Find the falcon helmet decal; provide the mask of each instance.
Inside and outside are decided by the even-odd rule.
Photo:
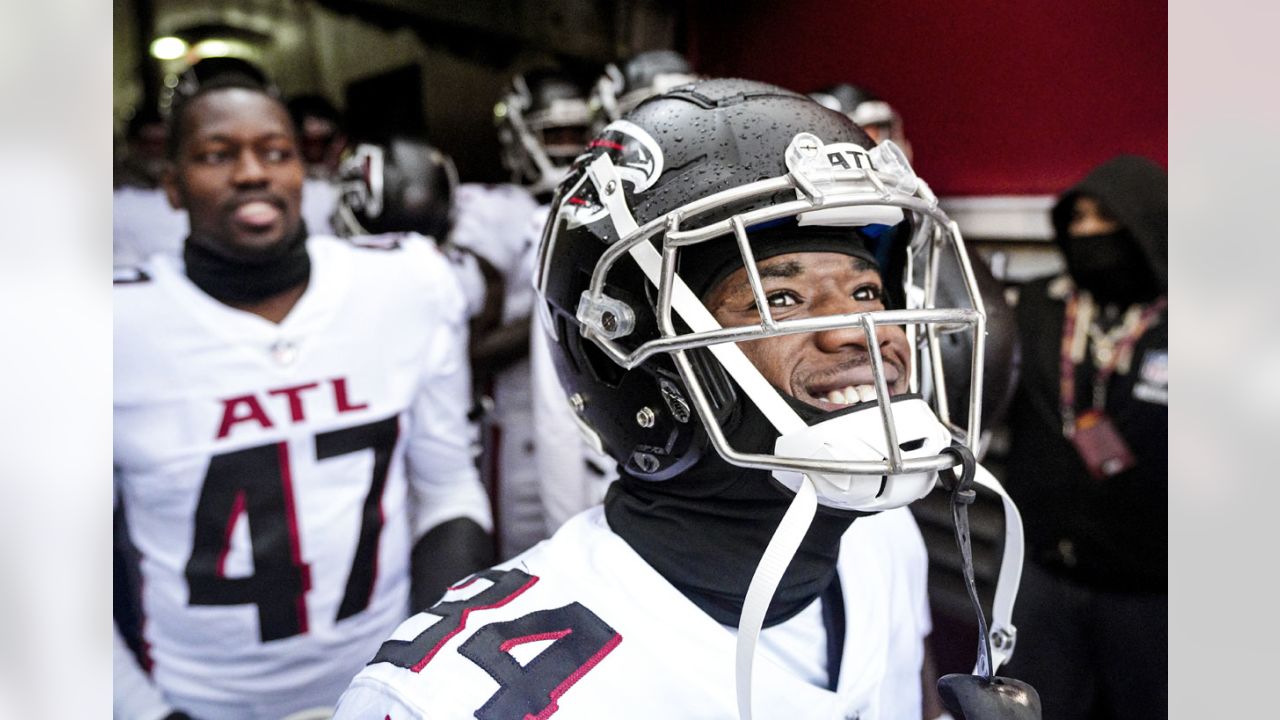
[[[589,145],[587,151],[575,162],[588,164],[601,154],[609,154],[623,183],[629,184],[632,195],[642,193],[654,185],[663,172],[664,161],[662,152],[656,140],[644,129],[626,120],[618,120],[608,124]],[[583,173],[575,186],[565,193],[566,200],[561,207],[561,215],[569,227],[576,227],[592,223],[604,217],[606,213],[587,174]]]

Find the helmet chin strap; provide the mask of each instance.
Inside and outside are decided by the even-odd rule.
[[[753,659],[767,609],[786,570],[813,521],[819,501],[819,491],[813,479],[805,474],[785,515],[767,547],[750,584],[737,630],[736,679],[739,713],[742,720],[750,720]],[[970,453],[968,479],[991,489],[1002,498],[1005,514],[1005,546],[993,609],[994,624],[988,639],[984,628],[984,648],[990,642],[990,653],[980,653],[978,671],[985,671],[986,678],[1011,656],[1016,635],[1011,618],[1023,562],[1023,529],[1019,512],[996,479],[974,462]],[[782,435],[803,430],[809,426],[768,382],[735,343],[712,344],[708,349]],[[621,177],[608,154],[602,154],[590,163],[587,170],[619,238],[625,238],[639,228],[624,199]],[[682,280],[677,275],[672,286],[672,307],[695,333],[721,328],[718,322]],[[628,252],[655,288],[660,284],[662,258],[649,242],[640,242]],[[967,510],[962,549],[967,550]],[[966,580],[972,585],[971,568]],[[997,717],[1024,717],[1016,715],[1001,715]],[[990,678],[989,687],[998,679]],[[824,486],[823,493],[833,492]]]
[[[1003,551],[993,602],[991,628],[988,636],[991,643],[991,672],[995,672],[1012,657],[1016,643],[1016,629],[1012,623],[1012,615],[1021,578],[1024,556],[1024,533],[1022,520],[1019,510],[998,480],[982,464],[975,464],[974,482],[1000,496],[1005,521]]]
[[[815,517],[817,506],[817,493],[813,481],[806,475],[767,547],[749,585],[738,627],[736,650],[736,690],[739,715],[742,720],[752,720],[752,695],[753,663],[756,645],[769,605],[786,570]]]
[[[951,492],[952,511],[956,541],[961,553],[963,578],[978,621],[979,639],[976,665],[973,675],[950,674],[938,680],[937,686],[942,701],[949,711],[963,720],[967,718],[1002,720],[1040,720],[1041,711],[1038,693],[1029,685],[1018,680],[994,676],[999,663],[993,656],[992,635],[988,635],[986,620],[975,586],[967,507],[977,498],[973,486],[976,474],[976,461],[968,448],[958,444],[945,450],[959,459],[962,472],[957,478],[953,468],[940,473],[943,487]]]
[[[1023,563],[1023,529],[1019,511],[995,477],[976,463],[968,448],[958,444],[943,451],[956,456],[962,469],[962,475],[942,482],[951,491],[956,540],[962,554],[964,581],[978,618],[980,635],[978,655],[973,675],[951,674],[938,681],[939,691],[948,708],[957,718],[1027,720],[1040,717],[1039,699],[1034,689],[1019,681],[993,675],[1012,655],[1017,634],[1011,620]],[[739,715],[742,720],[752,719],[751,687],[755,649],[769,604],[785,572],[815,516],[818,501],[815,483],[806,475],[764,554],[751,581],[738,627],[736,661],[736,680]],[[1001,496],[1005,517],[1004,551],[993,604],[993,624],[989,633],[979,601],[974,580],[967,507],[976,497],[975,482]]]

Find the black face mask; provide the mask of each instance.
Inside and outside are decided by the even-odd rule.
[[[1098,302],[1125,305],[1150,301],[1159,293],[1158,283],[1146,257],[1136,240],[1128,230],[1121,229],[1112,233],[1086,236],[1065,236],[1060,242],[1069,271],[1077,287],[1089,291]]]
[[[187,277],[200,289],[218,301],[229,304],[256,303],[305,283],[309,279],[310,261],[305,242],[308,234],[304,225],[300,224],[297,233],[284,244],[279,253],[259,263],[248,263],[228,259],[212,252],[188,238],[184,245],[184,260]]]

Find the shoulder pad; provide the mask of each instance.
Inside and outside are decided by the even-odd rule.
[[[150,282],[151,278],[148,274],[139,267],[135,266],[117,266],[113,268],[113,285],[124,285]]]

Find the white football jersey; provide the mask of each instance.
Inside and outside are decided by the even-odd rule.
[[[684,597],[608,528],[602,508],[594,508],[572,518],[547,542],[450,590],[441,603],[403,623],[341,698],[335,720],[444,720],[552,717],[563,720],[609,718],[704,718],[718,720],[737,717],[734,671],[736,631],[719,624]],[[926,562],[923,542],[909,511],[902,509],[856,520],[842,542],[838,571],[843,587],[846,632],[836,691],[811,683],[785,663],[762,651],[755,660],[754,705],[756,718],[893,720],[921,718],[920,673],[923,655]]]
[[[186,211],[172,208],[163,190],[158,188],[143,188],[124,186],[113,190],[113,260],[116,265],[135,265],[158,253],[177,257],[181,255],[183,243],[190,230]]]
[[[278,718],[305,708],[332,705],[347,682],[378,648],[379,641],[407,615],[410,542],[440,522],[465,516],[491,528],[488,504],[469,453],[466,420],[470,387],[463,302],[449,266],[430,242],[419,238],[363,248],[333,238],[308,240],[312,266],[309,287],[279,325],[220,303],[193,286],[176,259],[157,257],[114,291],[114,461],[118,495],[141,560],[141,601],[154,681],[173,705],[201,718]]]
[[[307,178],[303,185],[300,209],[300,213],[311,236],[331,236],[335,231],[331,221],[339,201],[340,193],[338,186],[331,180]]]
[[[472,318],[479,314],[484,308],[486,288],[484,278],[477,259],[473,254],[463,251],[455,246],[445,245],[441,249],[453,268],[465,301],[467,318]]]
[[[483,465],[484,478],[493,498],[499,554],[506,559],[527,549],[549,535],[539,491],[538,472],[535,462],[530,367],[527,356],[496,373],[487,392],[493,399],[493,409],[484,426],[484,443],[488,450]],[[519,186],[463,184],[455,194],[456,219],[450,242],[483,257],[501,273],[505,281],[501,323],[522,322],[529,317],[534,303],[532,276],[537,244],[549,209],[538,206],[528,192]]]
[[[463,183],[454,192],[455,222],[449,238],[450,243],[471,251],[489,261],[509,281],[519,271],[518,266],[530,240],[527,230],[528,219],[538,206],[536,200],[521,186],[510,184],[497,184]],[[531,241],[536,244],[539,238],[534,236]]]
[[[485,298],[485,282],[475,255],[451,245],[441,245],[435,239],[417,232],[391,232],[372,235],[357,236],[349,241],[358,245],[373,246],[392,245],[410,240],[427,242],[435,246],[448,262],[460,289],[464,302],[466,318],[470,319],[482,311]]]

